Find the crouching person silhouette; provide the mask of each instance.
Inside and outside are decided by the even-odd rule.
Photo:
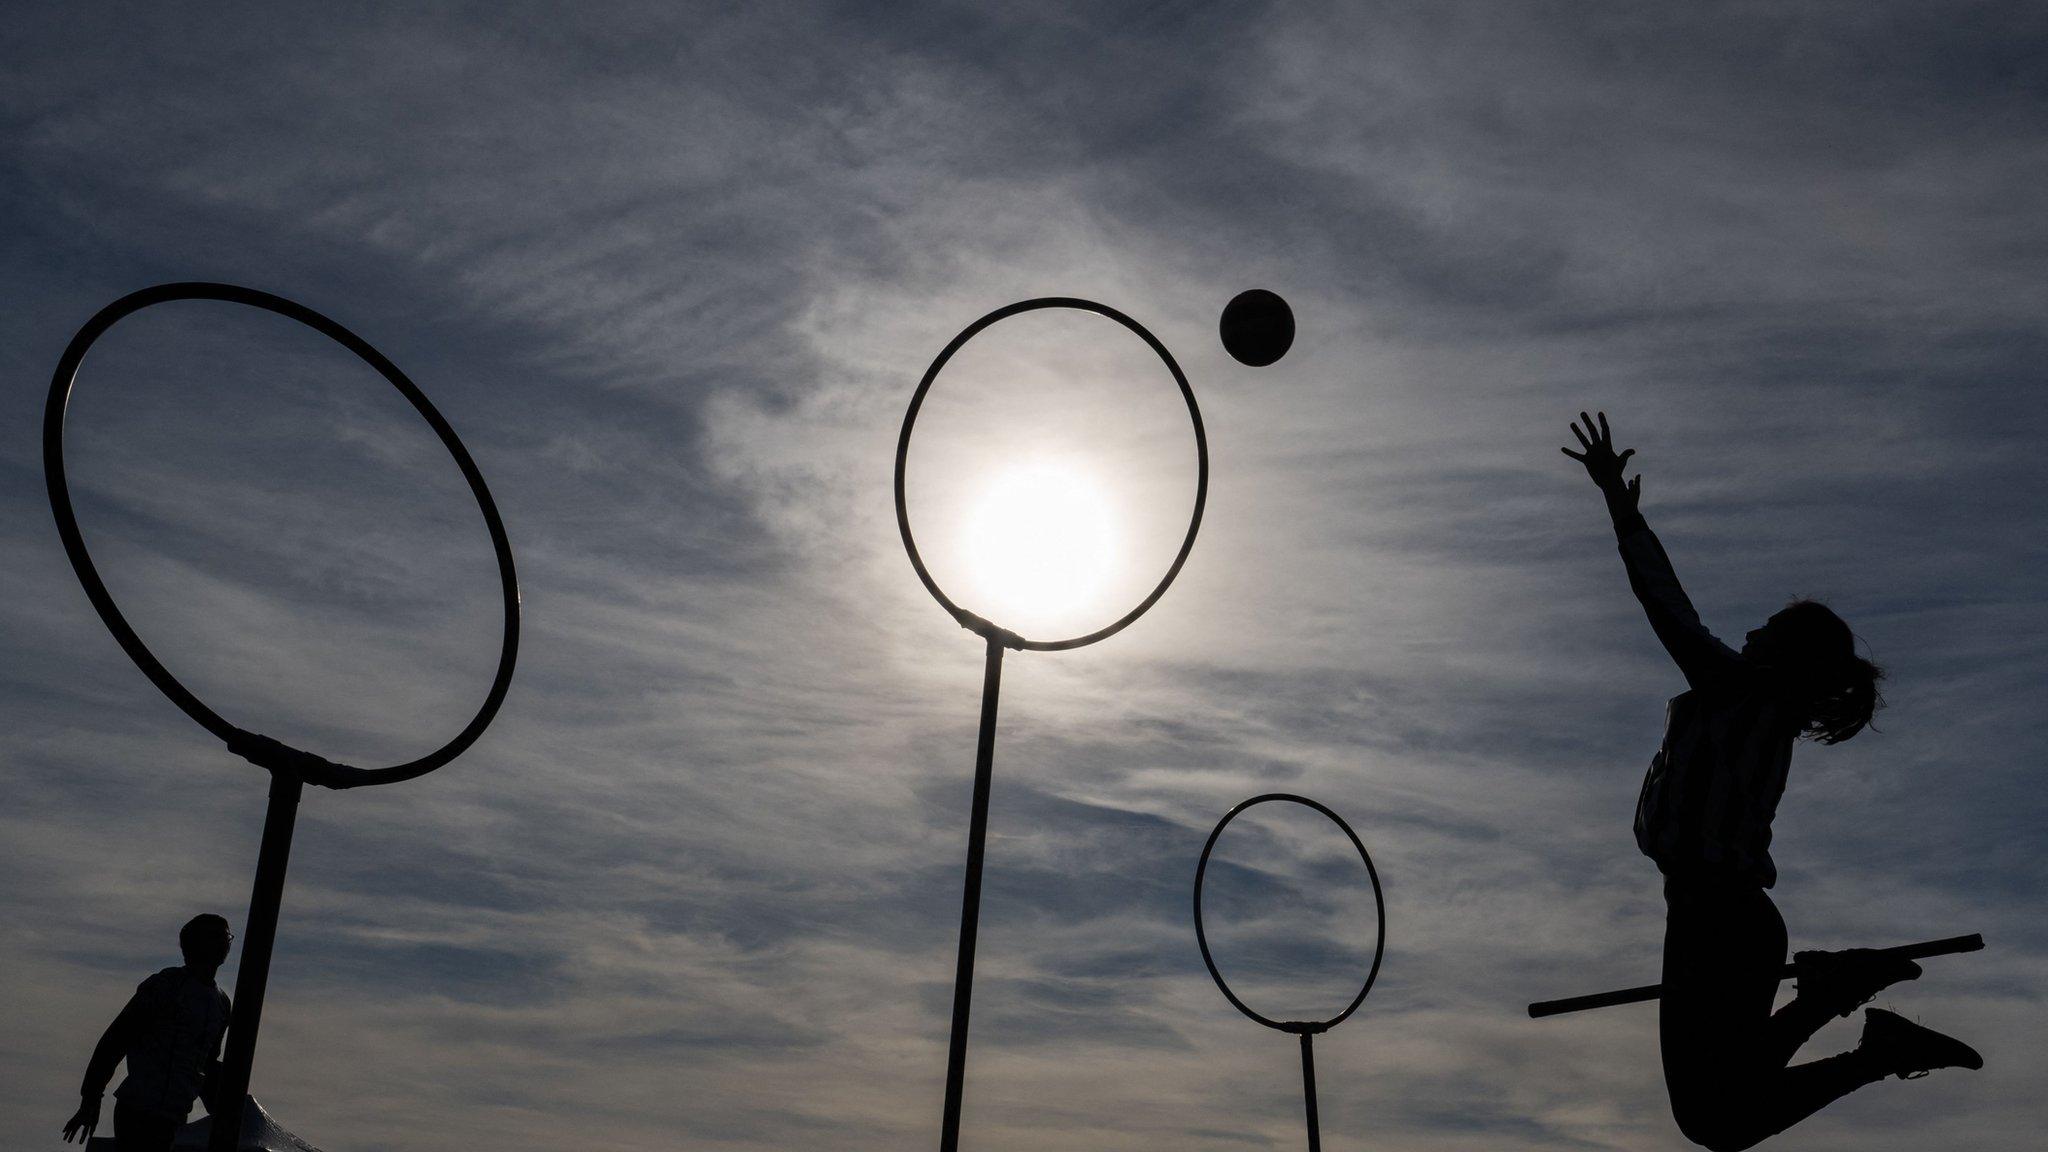
[[[1920,975],[1918,964],[1866,950],[1799,953],[1797,996],[1774,1014],[1772,1008],[1787,946],[1786,927],[1766,890],[1775,884],[1770,827],[1799,737],[1834,745],[1862,731],[1880,705],[1878,667],[1856,655],[1852,631],[1831,610],[1814,601],[1796,600],[1748,635],[1739,653],[1708,632],[1678,582],[1665,552],[1639,511],[1640,477],[1624,483],[1622,473],[1633,448],[1616,454],[1604,412],[1595,421],[1584,414],[1572,430],[1584,452],[1563,451],[1583,464],[1606,498],[1631,587],[1689,687],[1668,704],[1665,735],[1642,786],[1633,829],[1639,846],[1662,871],[1667,908],[1659,1041],[1674,1119],[1688,1139],[1716,1152],[1749,1149],[1860,1087],[1894,1075],[1908,1079],[1942,1067],[1981,1068],[1982,1058],[1966,1044],[1879,1009],[1867,1009],[1861,1042],[1852,1052],[1789,1067],[1793,1054],[1832,1016],[1846,1017],[1886,986]]]
[[[185,964],[161,970],[144,980],[96,1045],[81,1085],[81,1105],[64,1127],[63,1138],[84,1144],[99,1125],[102,1095],[118,1063],[126,1059],[127,1075],[115,1093],[114,1136],[118,1152],[166,1152],[197,1098],[205,1098],[209,1079],[218,1069],[221,1044],[229,1020],[230,998],[215,984],[215,975],[228,956],[233,937],[225,918],[205,913],[190,920],[178,933]]]

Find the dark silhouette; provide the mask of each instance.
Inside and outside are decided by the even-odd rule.
[[[1665,992],[1662,984],[1653,984],[1561,999],[1531,1003],[1527,1013],[1534,1019],[1562,1014],[1660,999]],[[1974,934],[1928,941],[1878,950],[1887,957],[1910,960],[1983,950],[1983,936]],[[1779,968],[1779,980],[1802,976],[1802,966],[1796,961]],[[1800,955],[1824,955],[1818,953]]]
[[[279,1124],[254,1098],[245,1096],[237,1127],[239,1134],[235,1152],[320,1152],[317,1148]],[[218,1115],[208,1115],[179,1127],[169,1146],[172,1152],[209,1152],[216,1120],[223,1119]],[[98,1136],[86,1145],[86,1152],[120,1152],[120,1145],[113,1139]]]
[[[103,1093],[117,1066],[125,1059],[128,1073],[115,1093],[114,1132],[118,1152],[166,1152],[197,1099],[207,1099],[209,1112],[215,1111],[211,1091],[220,1087],[220,1047],[230,1019],[230,1000],[213,979],[230,952],[233,936],[224,917],[203,913],[186,923],[178,935],[184,963],[160,971],[145,979],[96,1044],[82,1082],[80,1107],[63,1128],[63,1140],[85,1144],[100,1124]]]
[[[1291,309],[1282,297],[1266,289],[1251,289],[1240,293],[1228,302],[1219,319],[1219,335],[1227,352],[1239,362],[1251,367],[1265,367],[1277,362],[1290,348],[1295,335],[1295,323]]]
[[[1739,653],[1707,631],[1676,578],[1665,552],[1639,512],[1640,476],[1625,483],[1621,475],[1633,449],[1616,454],[1604,412],[1596,422],[1584,413],[1571,429],[1585,451],[1562,450],[1583,465],[1606,499],[1632,589],[1689,687],[1668,704],[1665,737],[1643,783],[1635,819],[1636,842],[1663,872],[1667,911],[1659,1037],[1673,1117],[1688,1138],[1717,1152],[1745,1149],[1792,1126],[1848,1092],[1891,1075],[1914,1077],[1939,1067],[1982,1067],[1981,1057],[1965,1044],[1879,1009],[1867,1010],[1861,1043],[1852,1052],[1788,1067],[1798,1048],[1832,1016],[1846,1017],[1885,987],[1921,974],[1913,960],[1880,951],[1802,952],[1795,958],[1799,994],[1775,1014],[1771,1009],[1787,948],[1786,926],[1766,892],[1777,878],[1769,851],[1770,825],[1786,781],[1793,744],[1801,735],[1829,745],[1855,736],[1881,705],[1879,668],[1856,655],[1852,631],[1830,609],[1810,600],[1796,600],[1748,635]]]

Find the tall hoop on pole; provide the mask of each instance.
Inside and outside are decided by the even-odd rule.
[[[987,646],[949,1046],[946,1094],[942,1117],[941,1152],[956,1152],[958,1146],[986,834],[1003,649],[1061,651],[1097,643],[1126,628],[1155,604],[1180,573],[1198,533],[1206,502],[1209,468],[1206,434],[1199,407],[1185,374],[1164,345],[1145,327],[1122,312],[1091,300],[1068,297],[1046,297],[1020,301],[988,313],[962,330],[933,360],[912,396],[902,425],[895,458],[894,499],[900,535],[911,564],[928,592],[961,626],[982,636]],[[908,454],[915,423],[928,392],[950,359],[973,337],[1004,318],[1043,309],[1068,309],[1093,313],[1112,320],[1142,339],[1165,364],[1185,401],[1194,434],[1197,462],[1197,486],[1189,524],[1177,553],[1163,577],[1136,607],[1097,631],[1062,639],[1033,641],[961,607],[945,593],[924,564],[909,522],[906,488]]]
[[[1351,826],[1337,812],[1310,798],[1288,793],[1266,793],[1244,801],[1232,808],[1216,825],[1200,853],[1193,889],[1193,916],[1198,945],[1207,970],[1226,999],[1243,1015],[1266,1027],[1299,1036],[1303,1073],[1306,1129],[1310,1152],[1320,1152],[1319,1111],[1313,1060],[1313,1036],[1339,1025],[1359,1008],[1377,980],[1384,954],[1386,922],[1383,892],[1373,859]],[[1277,1021],[1256,1011],[1235,994],[1221,973],[1207,943],[1201,902],[1206,871],[1214,847],[1228,824],[1249,808],[1268,802],[1286,802],[1305,806],[1322,814],[1339,827],[1355,847],[1365,865],[1374,896],[1377,921],[1374,956],[1360,990],[1342,1010],[1330,1018],[1316,1021]]]
[[[44,473],[51,506],[66,554],[97,614],[132,661],[174,704],[234,752],[271,771],[272,780],[222,1070],[223,1084],[214,1097],[225,1109],[213,1119],[209,1143],[210,1152],[236,1151],[251,1072],[298,804],[305,782],[335,788],[381,785],[416,778],[447,764],[473,744],[494,719],[510,687],[520,637],[520,600],[512,552],[500,514],[478,467],[450,424],[402,371],[358,335],[317,311],[280,296],[224,283],[183,282],[158,285],[126,295],[101,309],[74,336],[60,357],[46,401],[43,426]],[[409,762],[369,769],[338,764],[233,725],[187,689],[151,651],[123,615],[102,580],[85,545],[72,504],[64,458],[65,418],[79,369],[94,343],[120,320],[152,305],[185,300],[212,300],[252,307],[297,321],[341,344],[396,388],[432,428],[461,471],[485,521],[498,566],[504,614],[499,661],[485,699],[466,725],[436,750]]]

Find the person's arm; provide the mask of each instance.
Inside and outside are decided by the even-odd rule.
[[[130,1047],[143,1013],[141,988],[136,993],[103,1033],[92,1054],[80,1088],[81,1103],[77,1111],[65,1125],[62,1138],[69,1143],[75,1134],[80,1145],[88,1141],[98,1126],[103,1094],[117,1067]]]
[[[225,1110],[215,1096],[222,1086],[222,1066],[220,1057],[225,1031],[224,1027],[212,1034],[210,1049],[202,1065],[201,1089],[200,1098],[210,1114],[217,1114]],[[231,1001],[223,993],[220,997],[223,1021],[230,1020],[232,1015]]]
[[[1631,587],[1654,631],[1691,686],[1696,687],[1733,670],[1741,658],[1706,628],[1676,577],[1667,554],[1639,511],[1641,476],[1623,483],[1622,473],[1633,448],[1616,453],[1604,412],[1595,421],[1582,411],[1583,431],[1576,422],[1571,428],[1585,452],[1561,451],[1583,464],[1605,498]]]

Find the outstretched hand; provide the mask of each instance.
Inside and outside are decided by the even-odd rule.
[[[99,1096],[91,1096],[83,1099],[77,1111],[67,1122],[63,1130],[63,1142],[70,1143],[75,1135],[80,1146],[86,1144],[96,1130],[100,1120],[101,1101]]]
[[[1571,430],[1585,451],[1576,453],[1568,447],[1560,448],[1564,454],[1580,462],[1594,482],[1611,501],[1621,501],[1628,509],[1634,507],[1640,495],[1642,479],[1638,476],[1624,483],[1622,476],[1626,463],[1635,453],[1633,448],[1616,453],[1613,447],[1613,438],[1604,412],[1598,413],[1597,426],[1593,417],[1582,411],[1579,422],[1572,423]]]

